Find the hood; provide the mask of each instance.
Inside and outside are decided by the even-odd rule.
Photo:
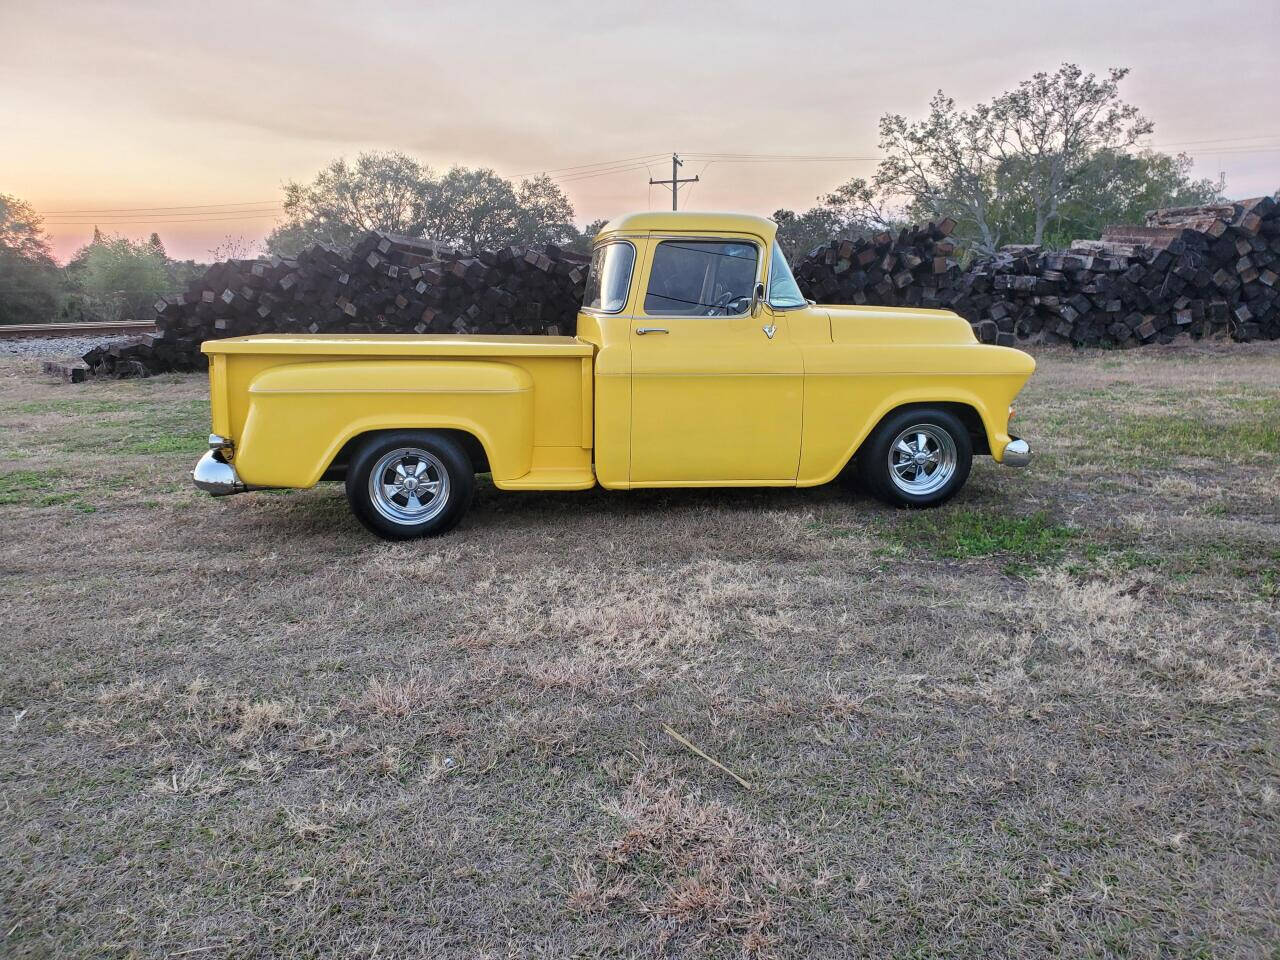
[[[977,342],[969,323],[953,312],[945,310],[867,306],[824,306],[817,307],[829,313],[832,339],[836,343],[901,344],[973,344]]]

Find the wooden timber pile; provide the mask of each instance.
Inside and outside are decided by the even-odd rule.
[[[348,253],[318,244],[290,259],[232,260],[215,264],[180,296],[155,303],[157,332],[88,351],[83,358],[95,372],[127,376],[206,367],[200,344],[206,340],[260,333],[573,333],[590,259],[552,245],[513,246],[471,255],[425,239],[370,232]]]
[[[1170,342],[1180,334],[1192,337],[1227,336],[1237,340],[1280,339],[1280,205],[1270,196],[1226,204],[1152,211],[1143,226],[1108,226],[1100,241],[1075,241],[1067,251],[1046,251],[1034,246],[1005,246],[995,256],[977,260],[963,273],[952,263],[948,227],[931,225],[863,240],[834,241],[809,253],[796,268],[797,279],[807,296],[821,303],[862,303],[890,306],[933,306],[952,309],[970,321],[982,342],[1006,344],[1041,341],[1087,345],[1128,346]]]
[[[1231,204],[1152,211],[1145,226],[1110,226],[1099,241],[1075,241],[1067,251],[1048,252],[1030,247],[1006,247],[995,257],[973,265],[967,295],[957,303],[957,310],[973,323],[980,339],[989,342],[1036,340],[1074,344],[1126,346],[1172,342],[1179,334],[1197,338],[1223,336],[1242,341],[1280,338],[1280,209],[1272,197],[1263,197]]]
[[[795,268],[796,279],[806,296],[821,304],[863,304],[952,309],[965,290],[964,274],[955,258],[956,243],[949,238],[957,223],[949,218],[936,223],[903,228],[896,233],[885,231],[859,239],[835,239],[810,251]]]

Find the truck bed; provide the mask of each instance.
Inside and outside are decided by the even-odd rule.
[[[272,334],[206,341],[201,348],[209,358],[213,432],[233,441],[238,471],[248,485],[311,487],[341,457],[346,444],[366,431],[394,429],[455,429],[477,438],[495,485],[505,489],[581,489],[592,485],[594,345],[570,336],[478,335]]]

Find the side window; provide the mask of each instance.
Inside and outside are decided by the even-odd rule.
[[[757,275],[758,249],[754,244],[741,242],[662,240],[655,249],[644,304],[645,314],[661,316],[729,316],[743,314],[748,308]]]
[[[769,304],[776,309],[787,309],[806,306],[807,302],[796,282],[780,245],[775,242],[771,259],[769,286],[767,297]]]
[[[583,306],[605,312],[618,312],[624,308],[631,279],[635,256],[634,246],[626,241],[614,241],[597,246],[594,250],[585,288]]]

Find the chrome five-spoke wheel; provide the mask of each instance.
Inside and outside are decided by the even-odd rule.
[[[957,462],[956,445],[950,433],[935,424],[921,423],[910,426],[899,433],[890,446],[888,454],[890,480],[903,492],[912,495],[928,495],[944,487],[954,475]]]
[[[469,455],[456,438],[443,432],[424,430],[404,430],[375,433],[355,446],[346,477],[347,496],[354,513],[371,530],[383,537],[401,540],[444,533],[455,525],[468,508],[474,491],[474,465]]]
[[[863,489],[885,502],[896,506],[929,507],[945,502],[963,485],[970,471],[973,451],[973,440],[967,426],[953,410],[920,404],[903,408],[886,415],[864,442],[857,453],[857,470]]]
[[[404,524],[416,524],[432,519],[447,505],[449,494],[449,480],[448,473],[439,459],[428,451],[403,446],[386,453],[374,464],[369,476],[369,490],[371,503],[377,511],[392,522]]]

